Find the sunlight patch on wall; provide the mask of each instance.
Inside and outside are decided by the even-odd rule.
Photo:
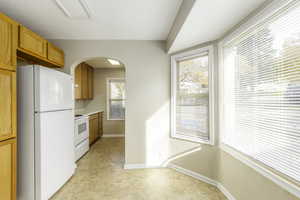
[[[167,163],[170,158],[171,160],[174,156],[176,157],[181,155],[179,154],[183,154],[182,157],[190,153],[189,151],[194,152],[194,150],[200,150],[202,146],[198,143],[195,143],[188,141],[170,138],[170,114],[169,112],[170,104],[166,103],[146,121],[145,153],[145,164],[152,167],[163,166]]]
[[[164,160],[166,160],[168,156],[169,152],[169,143],[168,143],[170,131],[169,112],[169,103],[165,103],[162,107],[149,118],[146,122],[146,138],[145,136],[146,164],[148,166],[161,166]]]

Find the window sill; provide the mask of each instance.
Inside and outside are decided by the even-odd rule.
[[[172,134],[171,137],[171,138],[176,139],[185,140],[191,142],[204,144],[209,145],[214,145],[214,142],[211,140],[204,140],[199,138],[191,137],[183,135],[176,134]]]
[[[300,186],[284,178],[268,169],[257,162],[229,146],[223,143],[221,143],[219,147],[221,147],[219,148],[244,164],[250,167],[265,177],[269,179],[279,186],[286,190],[297,197],[300,198]]]

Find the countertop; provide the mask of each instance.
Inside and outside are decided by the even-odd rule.
[[[83,109],[79,110],[75,110],[75,114],[78,115],[82,115],[87,116],[98,113],[103,112],[103,110],[88,111],[82,110]]]

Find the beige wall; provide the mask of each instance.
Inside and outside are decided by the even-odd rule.
[[[125,132],[125,121],[123,120],[107,120],[107,78],[121,78],[125,79],[125,70],[123,69],[94,69],[94,96],[93,100],[89,101],[86,102],[85,105],[84,109],[88,111],[102,110],[104,111],[103,122],[103,131],[105,135],[116,134],[122,134],[122,136]]]
[[[292,195],[277,185],[269,179],[263,176],[255,170],[249,167],[220,149],[218,157],[219,157],[218,163],[218,181],[223,184],[226,189],[238,200],[298,200],[300,199]]]
[[[126,71],[126,91],[127,95],[126,108],[125,135],[125,164],[136,164],[148,166],[160,166],[170,157],[200,145],[184,141],[170,139],[170,60],[169,56],[165,51],[166,42],[160,41],[113,41],[107,40],[103,41],[79,40],[52,40],[52,42],[63,49],[65,53],[65,66],[63,71],[73,74],[73,69],[77,64],[90,58],[101,57],[106,57],[118,59],[125,65]]]
[[[189,154],[173,161],[171,163],[181,167],[192,171],[207,177],[213,180],[217,180],[218,170],[218,162],[217,158],[218,154],[217,152],[218,150],[219,149],[209,145],[202,145],[200,149],[200,150],[197,151]]]

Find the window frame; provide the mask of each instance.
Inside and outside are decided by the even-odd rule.
[[[176,139],[180,139],[204,144],[215,145],[215,135],[214,131],[215,123],[214,117],[215,115],[214,111],[215,101],[214,97],[215,95],[215,86],[214,82],[215,80],[214,75],[215,77],[214,68],[214,49],[213,45],[209,45],[204,47],[193,50],[182,52],[184,53],[179,53],[171,56],[171,137]],[[208,115],[209,124],[208,122],[209,139],[208,141],[198,138],[188,136],[184,135],[180,135],[176,133],[176,105],[177,83],[177,62],[183,60],[207,54],[208,51],[208,56],[209,64],[208,62],[209,84],[209,117]]]
[[[219,148],[230,155],[234,158],[240,161],[260,174],[269,179],[279,186],[286,190],[300,199],[300,186],[292,181],[276,170],[274,170],[260,162],[241,152],[233,147],[222,142],[222,138],[224,134],[225,127],[223,121],[225,116],[224,109],[225,103],[224,98],[224,72],[225,68],[224,63],[224,57],[223,48],[229,43],[233,40],[239,37],[245,33],[258,25],[262,23],[267,19],[275,14],[284,13],[288,9],[293,6],[299,3],[295,0],[278,0],[270,3],[266,5],[259,11],[248,19],[236,29],[218,42],[218,61],[219,65],[218,76],[218,90],[219,88],[218,97],[219,103],[218,101],[219,114],[218,118],[219,126],[219,136],[220,138],[218,144]]]
[[[124,119],[110,118],[110,101],[112,100],[111,97],[111,91],[110,82],[115,80],[116,81],[120,81],[124,82],[124,84],[126,83],[124,78],[107,78],[106,81],[106,104],[107,116],[107,120],[114,121],[123,121],[125,120],[125,116]],[[124,99],[120,99],[120,101],[125,101],[126,104],[126,98]],[[126,106],[125,107],[126,109]]]

